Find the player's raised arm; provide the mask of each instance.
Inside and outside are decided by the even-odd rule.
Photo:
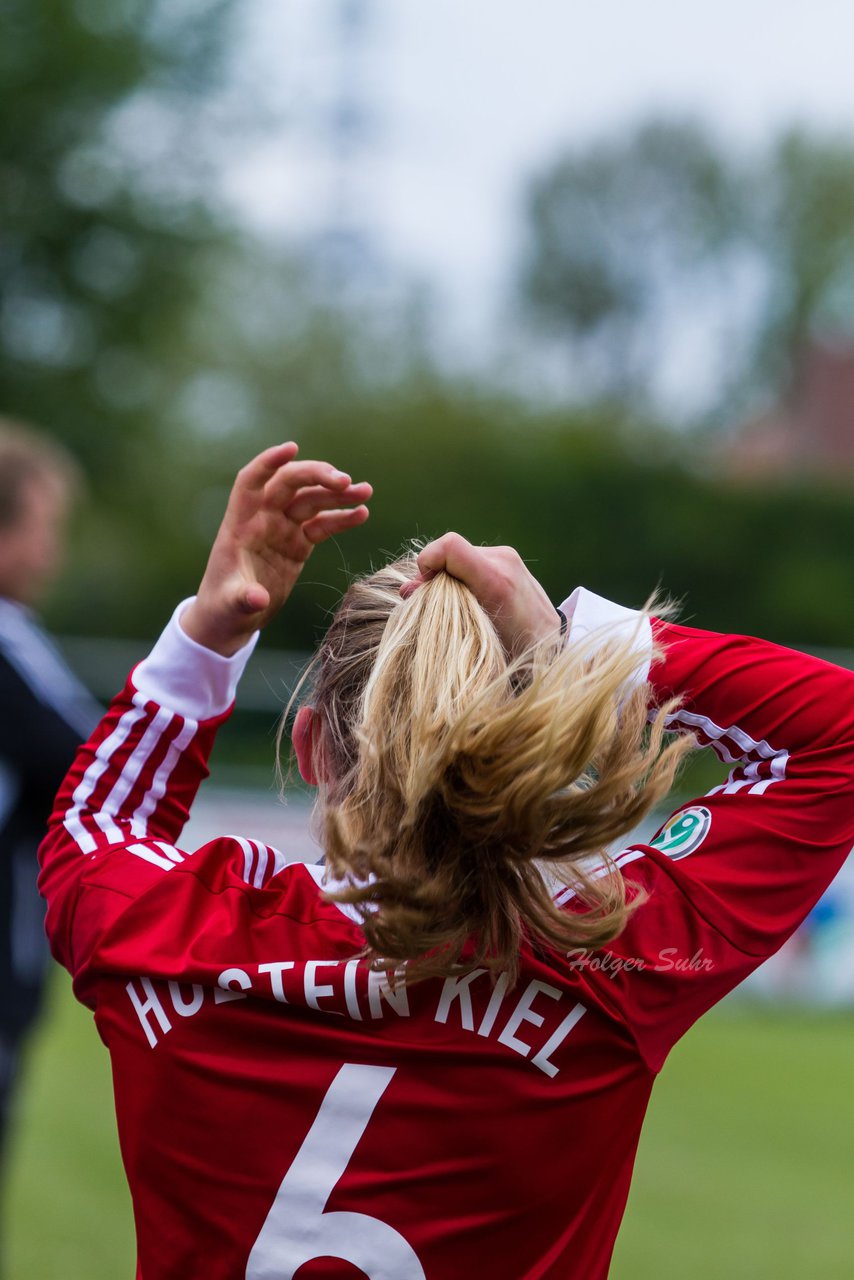
[[[610,949],[615,960],[597,976],[612,1003],[620,1008],[648,1064],[657,1070],[671,1047],[690,1025],[784,943],[808,914],[846,860],[854,840],[854,673],[828,663],[750,636],[721,634],[660,622],[655,627],[659,656],[651,671],[652,687],[659,702],[677,696],[681,704],[667,718],[668,728],[692,735],[733,767],[727,780],[676,811],[647,847],[630,849],[616,860],[649,897]]]
[[[48,930],[57,958],[76,971],[89,944],[81,944],[80,920],[73,929],[80,881],[95,861],[124,849],[127,853],[116,887],[128,898],[140,893],[152,875],[167,870],[184,856],[174,848],[198,788],[207,773],[207,760],[218,728],[232,706],[237,684],[260,630],[284,604],[314,546],[332,535],[365,522],[371,489],[325,462],[296,460],[297,445],[285,444],[268,449],[243,468],[236,479],[196,598],[178,609],[149,656],[137,667],[88,742],[82,746],[57,796],[47,836],[41,847],[41,890],[48,902]]]
[[[225,656],[233,655],[280,610],[291,592],[314,546],[334,535],[362,524],[367,518],[371,486],[365,483],[353,484],[349,475],[324,462],[296,460],[297,445],[289,443],[267,449],[239,471],[196,598],[181,617],[182,628],[194,641]]]
[[[649,847],[632,847],[617,857],[617,866],[646,893],[646,903],[631,915],[624,934],[609,945],[614,962],[598,970],[582,950],[570,961],[602,984],[603,994],[629,1025],[647,1062],[658,1069],[672,1044],[701,1014],[774,952],[800,924],[845,860],[854,841],[854,676],[851,672],[763,640],[712,633],[662,622],[655,623],[657,658],[650,671],[651,637],[648,620],[579,588],[560,607],[568,619],[569,646],[627,628],[635,637],[641,680],[649,676],[651,698],[658,706],[676,700],[665,720],[671,730],[692,735],[734,767],[727,781],[675,813]],[[547,599],[518,556],[507,549],[474,547],[454,533],[426,546],[419,557],[420,582],[442,569],[465,582],[490,614],[509,653],[549,635],[554,623]],[[577,895],[569,889],[557,899],[573,911]]]

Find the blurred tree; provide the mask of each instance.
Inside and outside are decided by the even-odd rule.
[[[758,375],[766,383],[787,390],[795,367],[809,340],[854,341],[854,141],[844,137],[822,137],[794,129],[779,140],[753,178],[751,197],[753,216],[750,224],[754,252],[762,265],[765,281],[751,356]]]
[[[529,243],[522,279],[523,297],[543,329],[568,342],[583,386],[623,398],[643,390],[667,333],[669,295],[675,283],[687,279],[695,286],[711,259],[724,253],[743,225],[739,187],[733,181],[724,157],[704,130],[689,124],[658,122],[644,124],[634,133],[594,142],[588,148],[562,156],[532,183],[529,198]]]
[[[237,116],[243,133],[265,122],[245,96],[221,106],[237,74],[230,55],[239,5],[222,0],[6,0],[0,59],[0,410],[56,431],[82,459],[95,491],[80,530],[79,555],[53,600],[52,621],[65,630],[141,634],[158,629],[167,602],[197,577],[235,465],[270,440],[306,435],[315,414],[341,415],[358,397],[408,375],[411,352],[423,345],[417,302],[395,297],[385,309],[356,314],[324,303],[309,261],[248,239],[214,204],[215,173]]]
[[[647,405],[686,404],[714,415],[741,413],[754,400],[787,390],[795,359],[810,337],[854,337],[854,143],[790,131],[753,157],[736,154],[695,123],[657,121],[562,156],[532,182],[528,199],[528,242],[520,276],[520,294],[540,332],[556,340],[568,357],[571,378],[582,395],[601,395]]]
[[[412,537],[431,538],[453,528],[474,541],[516,546],[556,601],[580,582],[611,598],[639,606],[658,585],[679,600],[685,620],[714,629],[753,632],[793,644],[850,646],[851,628],[845,583],[851,579],[850,548],[854,539],[854,506],[845,490],[809,485],[732,487],[698,459],[695,441],[598,407],[547,412],[424,378],[375,395],[362,392],[345,403],[318,400],[300,435],[304,454],[336,457],[358,479],[369,479],[376,487],[371,518],[363,529],[318,549],[269,642],[304,649],[312,648],[351,576],[383,562]],[[220,445],[235,452],[237,441]]]
[[[0,398],[6,410],[46,422],[77,447],[93,474],[110,473],[128,435],[152,428],[151,407],[163,397],[163,384],[182,375],[170,357],[200,283],[202,260],[219,246],[223,233],[193,194],[190,176],[199,166],[192,112],[194,101],[210,87],[217,71],[216,47],[223,39],[230,0],[204,5],[186,0],[6,0],[0,63],[0,357]],[[92,429],[109,421],[114,430],[100,434]]]
[[[377,486],[372,521],[345,543],[320,548],[274,641],[309,646],[352,569],[360,572],[411,537],[457,528],[472,539],[517,544],[556,597],[579,579],[629,602],[640,602],[659,579],[708,625],[762,630],[796,641],[850,639],[843,590],[854,521],[841,497],[731,492],[684,460],[672,439],[642,422],[641,400],[553,413],[439,378],[427,359],[423,301],[402,288],[381,306],[333,308],[320,301],[310,269],[294,257],[245,241],[202,200],[223,139],[211,140],[209,114],[223,76],[233,4],[225,0],[7,0],[0,72],[0,409],[52,428],[80,454],[95,488],[75,565],[55,602],[53,622],[68,631],[150,635],[198,575],[235,466],[273,439],[298,438],[304,455],[327,455]],[[661,125],[584,158],[541,184],[528,287],[530,304],[549,327],[583,352],[598,387],[628,395],[672,342],[676,317],[695,313],[708,296],[730,297],[732,280],[758,273],[750,348],[773,368],[774,353],[794,346],[810,325],[847,323],[850,292],[842,288],[852,255],[846,229],[850,177],[848,153],[791,137],[760,175],[741,169],[697,129]]]
[[[99,501],[89,530],[87,604],[94,626],[121,582],[156,563],[163,506],[158,500],[158,475],[172,446],[163,409],[179,396],[197,358],[190,321],[200,304],[210,265],[234,239],[198,198],[205,155],[203,108],[221,77],[232,0],[5,0],[0,48],[0,402],[3,412],[39,423],[62,437],[81,457]]]

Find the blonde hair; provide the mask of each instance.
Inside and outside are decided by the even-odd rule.
[[[619,934],[639,899],[628,901],[623,879],[604,849],[624,836],[667,792],[689,741],[663,742],[663,714],[647,727],[648,686],[626,693],[639,661],[631,641],[594,637],[592,644],[544,646],[511,663],[490,619],[466,586],[443,572],[402,601],[399,587],[417,574],[412,554],[349,586],[307,675],[318,725],[313,740],[314,770],[320,780],[319,813],[327,867],[345,886],[327,895],[334,901],[355,904],[362,920],[368,957],[377,969],[406,968],[407,982],[481,965],[516,976],[522,942],[561,951],[602,946]],[[576,889],[584,910],[566,911],[557,906],[545,872]]]

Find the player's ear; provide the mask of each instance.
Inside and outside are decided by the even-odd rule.
[[[315,768],[315,737],[318,727],[318,719],[313,708],[308,706],[301,706],[298,711],[293,724],[292,740],[300,774],[304,781],[313,786],[318,786],[318,779]]]

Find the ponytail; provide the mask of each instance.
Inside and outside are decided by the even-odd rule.
[[[408,981],[482,966],[516,976],[523,941],[557,950],[594,949],[617,937],[639,900],[627,901],[623,878],[603,850],[623,838],[666,793],[690,740],[663,744],[664,715],[647,725],[648,687],[626,694],[638,663],[631,641],[606,639],[567,648],[543,647],[510,664],[492,622],[466,586],[442,573],[402,601],[398,588],[416,574],[415,557],[407,557],[350,586],[314,662],[313,700],[320,727],[315,744],[315,771],[322,781],[319,808],[327,866],[344,886],[328,896],[360,910],[368,956],[376,967],[392,970],[405,963]],[[567,912],[554,904],[555,881],[574,887],[584,910]]]

